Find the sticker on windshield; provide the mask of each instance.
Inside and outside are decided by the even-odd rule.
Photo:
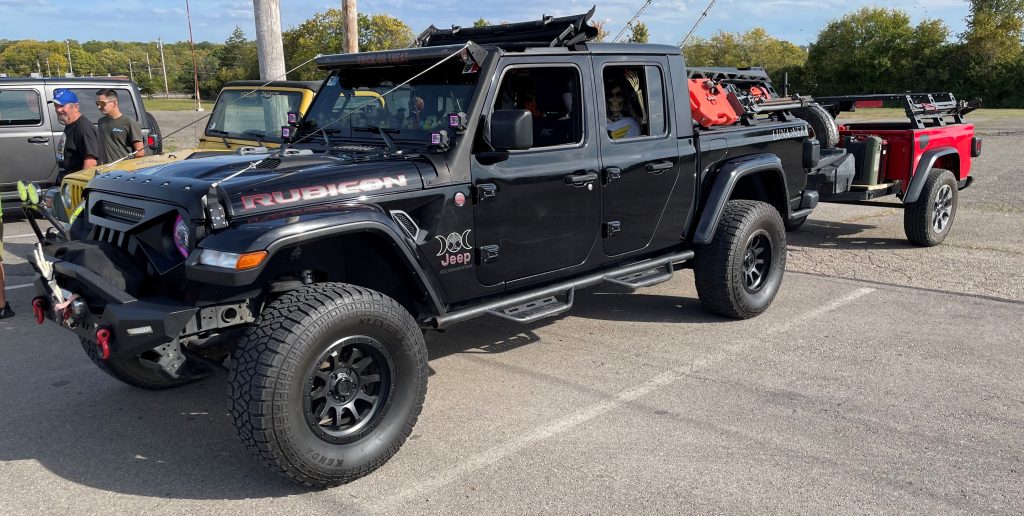
[[[338,82],[338,77],[336,76],[332,76],[328,78],[327,85],[333,87],[333,86],[337,86]]]

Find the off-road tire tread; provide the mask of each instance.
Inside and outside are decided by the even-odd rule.
[[[151,149],[153,154],[162,154],[164,143],[162,131],[155,117],[147,111],[146,115],[152,131],[156,135],[157,149]],[[144,148],[149,149],[148,145]]]
[[[776,218],[779,227],[784,227],[781,217],[774,207],[764,202],[748,200],[730,200],[726,204],[711,244],[699,248],[694,264],[695,283],[699,298],[705,308],[714,313],[736,319],[747,319],[755,316],[766,310],[767,306],[760,308],[743,306],[741,295],[742,286],[733,281],[734,273],[734,253],[746,251],[742,243],[737,241],[747,232],[747,227],[762,217]],[[785,231],[781,231],[778,253],[781,253],[780,267],[784,272],[786,257]]]
[[[956,216],[958,201],[958,193],[956,179],[951,172],[945,169],[934,168],[929,171],[929,175],[918,199],[904,208],[904,228],[908,241],[916,245],[928,247],[939,245],[948,235]],[[933,202],[933,197],[943,181],[949,179],[953,197],[953,206],[948,229],[941,235],[937,237],[931,230],[931,217],[929,210]]]
[[[402,430],[401,437],[371,463],[340,476],[326,476],[302,466],[301,461],[291,456],[274,433],[270,405],[257,406],[258,400],[273,399],[276,373],[285,364],[289,355],[298,352],[292,343],[305,332],[301,327],[305,314],[315,313],[318,308],[337,299],[343,300],[335,309],[370,311],[422,344],[422,333],[413,317],[396,301],[378,292],[352,285],[340,283],[320,283],[289,291],[270,303],[245,333],[234,350],[229,378],[231,389],[231,411],[237,432],[247,449],[266,466],[295,482],[313,488],[329,487],[351,482],[379,468],[396,453],[412,431],[423,405],[428,374],[426,345],[413,346],[419,370],[418,398],[414,402],[412,417]],[[292,381],[303,381],[300,371]]]

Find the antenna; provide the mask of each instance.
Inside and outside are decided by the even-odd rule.
[[[709,4],[702,13],[700,17],[696,21],[693,26],[687,34],[683,39],[678,46],[681,48],[683,47],[688,39],[701,22],[706,16],[717,0],[711,0]]]
[[[625,25],[611,42],[617,42],[627,29],[631,27],[632,25],[639,17],[646,8],[650,6],[652,0],[645,0],[645,2],[634,15]]]

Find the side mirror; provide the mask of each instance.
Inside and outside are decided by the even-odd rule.
[[[489,141],[492,147],[499,151],[518,150],[525,150],[533,147],[533,116],[528,110],[518,109],[496,110],[491,117],[489,127]]]

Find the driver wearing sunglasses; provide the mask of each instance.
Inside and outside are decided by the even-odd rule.
[[[99,119],[98,124],[101,152],[100,163],[110,163],[125,158],[140,158],[144,156],[143,134],[137,121],[121,112],[119,108],[119,101],[116,91],[109,89],[103,89],[96,92],[96,106],[104,116]]]

